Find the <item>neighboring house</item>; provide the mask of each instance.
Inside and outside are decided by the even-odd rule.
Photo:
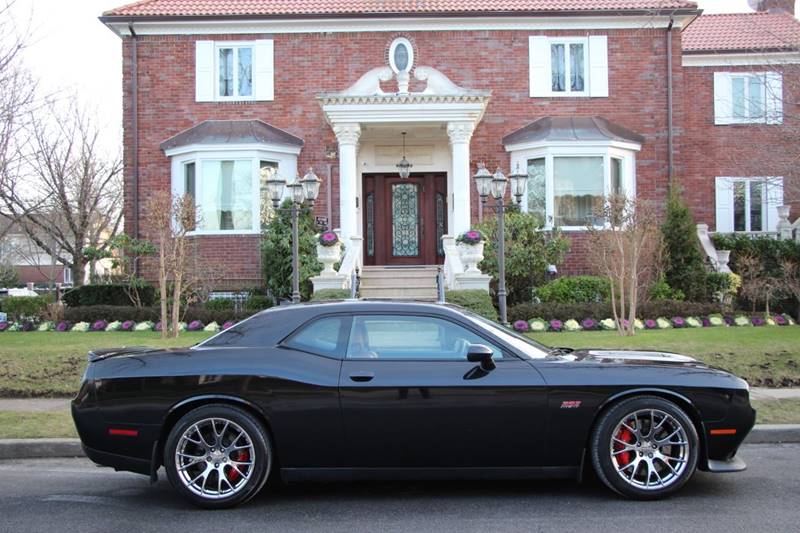
[[[693,2],[678,0],[469,0],[455,1],[349,0],[305,2],[259,0],[146,0],[108,11],[100,19],[123,38],[126,232],[146,238],[155,233],[148,223],[148,202],[154,189],[194,194],[202,217],[194,234],[200,261],[226,265],[228,285],[248,288],[260,280],[259,237],[266,179],[275,172],[290,180],[312,165],[323,182],[314,213],[340,232],[349,248],[363,238],[361,263],[368,265],[442,264],[446,251],[441,237],[461,233],[484,217],[472,178],[480,162],[509,174],[517,168],[530,175],[523,208],[541,213],[548,227],[559,226],[569,233],[573,245],[563,272],[588,272],[586,223],[591,223],[594,203],[612,190],[663,204],[671,179],[685,187],[698,221],[730,231],[741,228],[739,211],[756,205],[750,184],[739,178],[772,177],[761,195],[764,214],[784,202],[777,185],[790,176],[768,169],[776,148],[761,131],[785,131],[795,120],[783,109],[797,101],[781,94],[798,81],[792,70],[799,61],[796,20],[789,15],[757,14],[731,18],[745,27],[731,32],[725,17],[703,17]],[[749,40],[745,51],[737,47],[752,20],[769,27],[760,36],[785,31],[789,42],[764,63],[766,39]],[[400,179],[396,165],[403,155],[413,164],[410,178]],[[751,169],[724,163],[732,153],[754,165]],[[765,214],[761,226],[769,230],[775,219]]]
[[[56,283],[68,284],[72,283],[71,273],[70,269],[58,263],[53,257],[37,246],[17,224],[11,223],[9,228],[9,219],[3,215],[0,215],[0,225],[2,229],[3,236],[0,240],[0,262],[15,268],[18,273],[21,286],[32,282],[37,286],[52,286]]]

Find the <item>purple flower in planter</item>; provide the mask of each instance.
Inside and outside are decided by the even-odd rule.
[[[657,329],[658,326],[656,321],[652,319],[645,319],[644,324],[646,329]]]
[[[684,318],[676,316],[671,319],[671,322],[674,328],[681,328],[686,327],[686,324]]]
[[[598,326],[597,322],[594,319],[590,318],[585,318],[581,323],[583,330],[596,330]]]
[[[776,325],[783,326],[787,325],[788,321],[781,315],[776,315],[772,317]]]
[[[701,321],[703,327],[711,327],[711,323],[708,317],[702,317]]]
[[[21,331],[27,332],[32,331],[36,328],[33,322],[29,320],[27,320],[22,322],[21,327]]]
[[[61,321],[56,325],[55,330],[59,332],[66,332],[70,330],[72,326],[72,324],[68,321]]]
[[[223,330],[228,329],[234,326],[236,322],[232,321],[227,321],[223,323],[222,328]]]
[[[131,320],[128,320],[123,322],[121,326],[121,330],[126,331],[132,331],[135,325],[135,322]]]
[[[204,326],[202,322],[198,320],[194,320],[188,324],[187,329],[189,331],[197,331],[202,330]]]
[[[526,320],[518,320],[514,322],[513,327],[516,331],[521,332],[525,332],[529,331],[530,328]]]
[[[91,331],[105,331],[105,330],[108,325],[106,321],[101,319],[94,322],[91,327]]]
[[[550,321],[549,325],[551,330],[557,332],[561,332],[563,329],[563,324],[560,320],[554,319]]]
[[[755,316],[751,318],[751,322],[753,326],[763,326],[767,323],[766,322],[764,318],[759,316]]]
[[[339,240],[335,232],[328,231],[322,233],[319,238],[319,243],[323,246],[334,246]]]
[[[727,315],[724,318],[725,323],[729,326],[735,325],[735,320],[733,316]]]
[[[9,325],[9,323],[5,321],[0,321],[0,332],[6,331],[8,329]]]

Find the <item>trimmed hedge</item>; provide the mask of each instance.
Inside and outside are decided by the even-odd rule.
[[[98,320],[117,321],[123,322],[129,320],[137,322],[149,321],[156,322],[160,321],[160,308],[156,306],[144,307],[122,306],[82,306],[80,307],[69,307],[65,309],[64,320],[74,323],[81,322],[93,323]],[[182,320],[188,323],[197,319],[205,324],[212,322],[222,324],[227,321],[239,321],[251,316],[253,312],[226,310],[211,310],[196,306],[189,306]]]
[[[562,321],[573,319],[580,321],[586,318],[593,318],[598,320],[612,317],[613,313],[610,302],[587,304],[559,304],[553,303],[519,304],[508,309],[508,320],[512,323],[518,320],[527,321],[533,318],[541,318],[548,321],[554,319]],[[695,316],[705,316],[713,314],[726,314],[731,310],[720,303],[702,303],[671,300],[640,303],[637,308],[637,314],[639,318],[651,318],[680,316],[684,317]]]
[[[252,294],[243,302],[243,309],[247,311],[255,312],[273,307],[274,306],[274,302],[271,296],[256,294]]]
[[[574,303],[590,303],[607,301],[610,294],[610,281],[606,278],[585,275],[581,276],[567,276],[556,279],[536,289],[536,294],[542,302],[548,302],[565,304]]]
[[[85,285],[77,287],[65,292],[62,298],[65,303],[71,307],[88,306],[133,306],[133,303],[128,295],[129,286],[122,284],[96,284],[94,285]],[[143,306],[146,307],[154,305],[156,298],[155,288],[149,285],[137,289]]]
[[[24,318],[38,318],[42,315],[46,308],[48,303],[52,301],[52,298],[41,296],[8,296],[0,300],[0,310],[7,314],[11,320],[20,320]]]
[[[321,290],[314,292],[311,298],[311,302],[349,299],[351,295],[350,289],[321,289]]]
[[[486,318],[494,321],[498,321],[498,315],[493,303],[490,295],[484,290],[451,290],[445,292],[445,302],[458,305],[467,309]]]

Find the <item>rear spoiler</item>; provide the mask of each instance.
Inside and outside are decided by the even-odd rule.
[[[150,352],[154,350],[153,348],[142,346],[135,346],[131,347],[97,349],[93,350],[88,353],[88,360],[90,363],[116,356],[127,355]]]

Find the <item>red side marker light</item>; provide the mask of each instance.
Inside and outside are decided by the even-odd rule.
[[[138,437],[138,430],[127,429],[113,428],[109,428],[108,434],[112,436],[117,436]]]
[[[710,435],[734,435],[738,432],[737,431],[736,429],[714,429],[710,430]]]

